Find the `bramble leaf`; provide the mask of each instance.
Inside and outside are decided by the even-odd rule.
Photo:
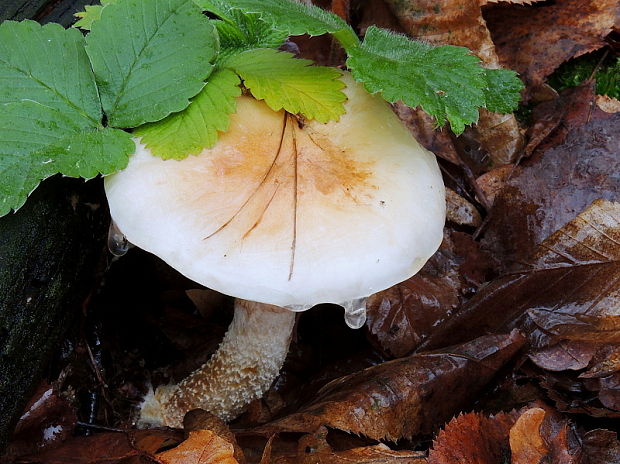
[[[87,51],[92,63],[101,97],[101,101],[110,125],[116,127],[135,127],[146,122],[157,121],[188,106],[189,100],[201,90],[213,67],[211,63],[217,53],[218,43],[214,27],[193,3],[186,0],[126,0],[106,6],[100,18],[92,24],[92,30],[86,39]]]
[[[484,70],[479,64],[479,58],[471,54],[467,48],[452,46],[433,47],[425,43],[412,41],[403,36],[371,26],[367,31],[364,41],[361,46],[350,50],[347,64],[356,80],[363,82],[367,90],[373,93],[380,92],[385,100],[392,102],[401,100],[410,107],[420,107],[435,118],[440,126],[449,121],[453,131],[458,134],[463,132],[465,125],[476,122],[478,118],[478,108],[486,105],[484,88],[487,84]]]
[[[76,17],[80,19],[74,23],[72,27],[90,31],[92,27],[92,23],[100,19],[102,11],[108,4],[116,3],[117,0],[101,0],[101,5],[85,5],[85,11],[79,12],[74,14],[75,18]]]
[[[290,35],[299,35],[308,34],[312,36],[330,33],[347,49],[355,47],[359,44],[359,40],[353,30],[346,22],[336,15],[315,6],[302,4],[291,0],[223,0],[222,2],[234,8],[238,8],[247,13],[259,13],[266,19],[272,22],[275,27],[283,29]],[[211,0],[195,0],[198,5],[207,7]]]
[[[236,98],[241,95],[240,80],[235,73],[227,69],[222,69],[214,72],[201,92],[193,98],[189,107],[182,111],[171,115],[160,121],[142,126],[134,131],[135,135],[142,137],[142,142],[156,155],[166,159],[183,159],[189,154],[198,154],[202,149],[212,147],[218,139],[218,131],[227,131],[230,119],[229,115],[235,112],[236,106]]]
[[[0,113],[0,216],[6,214],[12,209],[18,209],[41,180],[60,172],[69,176],[91,178],[99,173],[107,174],[120,170],[126,166],[129,154],[136,149],[129,133],[115,129],[89,127],[71,114],[66,114],[62,111],[33,101],[24,101],[4,104]]]
[[[311,60],[297,59],[291,54],[270,49],[255,49],[233,56],[223,64],[237,73],[244,80],[244,84],[251,92],[255,98],[264,100],[275,111],[282,109],[294,114],[301,114],[310,119],[315,119],[320,122],[325,122],[338,119],[345,112],[344,103],[346,95],[340,90],[346,85],[337,78],[342,74],[336,69],[327,67],[311,66]]]
[[[233,55],[249,50],[259,48],[278,48],[284,43],[288,36],[288,33],[274,28],[272,24],[262,19],[260,15],[256,13],[244,13],[238,9],[232,9],[227,13],[228,19],[217,21],[216,26],[220,40],[220,52],[216,60],[220,63],[224,61]]]
[[[505,69],[485,69],[485,73],[488,86],[484,89],[485,93],[486,107],[489,111],[501,113],[509,113],[514,111],[518,106],[520,99],[520,91],[525,87],[514,71]]]
[[[56,24],[41,25],[32,21],[15,22],[6,21],[0,25],[0,104],[30,100],[60,111],[76,120],[83,120],[83,125],[99,126],[102,114],[94,76],[87,56],[84,50],[84,38],[78,30],[67,30]]]

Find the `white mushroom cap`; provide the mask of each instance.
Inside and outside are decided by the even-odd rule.
[[[445,211],[444,188],[434,155],[421,147],[381,98],[369,94],[346,74],[347,112],[338,121],[325,124],[309,121],[302,125],[291,115],[270,110],[265,103],[249,97],[240,97],[228,131],[222,134],[215,147],[181,161],[156,158],[140,143],[126,170],[106,178],[105,184],[112,217],[131,243],[155,254],[189,278],[222,293],[254,301],[302,309],[324,302],[338,303],[364,297],[405,280],[418,271],[441,243]]]

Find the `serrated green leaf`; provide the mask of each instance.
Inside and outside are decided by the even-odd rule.
[[[478,109],[486,104],[484,89],[487,85],[484,69],[479,66],[480,60],[465,47],[447,46],[435,47],[419,42],[412,41],[403,36],[371,26],[367,31],[364,41],[360,47],[350,50],[347,64],[356,80],[363,82],[367,90],[373,93],[381,92],[383,98],[390,102],[402,101],[412,107],[420,106],[425,111],[436,118],[439,126],[448,120],[453,131],[458,134],[464,130],[465,125],[476,122],[478,118]]]
[[[147,122],[158,121],[170,114],[184,109],[189,103],[189,99],[201,90],[213,67],[211,63],[216,55],[218,44],[215,28],[192,2],[185,0],[121,0],[104,8],[101,18],[93,23],[91,32],[86,38],[88,54],[91,60],[100,92],[102,104],[110,125],[116,127],[134,127]]]
[[[90,31],[92,26],[93,22],[98,20],[101,16],[102,10],[108,5],[116,2],[118,0],[102,0],[100,5],[85,5],[85,11],[79,12],[73,15],[79,19],[72,27]]]
[[[337,79],[341,74],[337,69],[319,66],[311,66],[312,62],[308,60],[294,58],[292,54],[269,49],[256,49],[233,56],[223,64],[238,73],[244,81],[244,85],[249,89],[255,98],[262,99],[275,111],[283,109],[293,114],[301,114],[310,119],[315,119],[320,122],[326,122],[330,120],[336,120],[345,112],[344,103],[346,96],[341,90],[346,84]]]
[[[134,131],[135,135],[142,137],[142,142],[156,155],[166,159],[182,159],[191,154],[198,154],[205,148],[212,147],[218,139],[218,131],[227,131],[230,119],[229,115],[236,111],[236,98],[241,95],[240,79],[234,72],[224,69],[214,72],[201,92],[193,98],[190,106],[181,112],[170,115],[164,120],[142,126]]]
[[[31,100],[61,111],[68,117],[83,121],[84,125],[96,126],[100,124],[102,113],[94,77],[88,57],[84,50],[84,38],[78,30],[67,30],[56,24],[41,25],[32,21],[17,22],[7,21],[0,25],[0,104]]]
[[[128,160],[128,155],[136,149],[129,133],[120,130],[86,127],[79,120],[57,109],[32,101],[26,101],[4,104],[0,108],[0,216],[20,207],[40,181],[59,172],[69,176],[91,178],[99,173],[108,174],[124,168]]]
[[[488,85],[485,89],[486,108],[491,112],[506,113],[513,112],[518,106],[520,99],[520,92],[524,87],[522,81],[517,77],[517,73],[511,70],[501,69],[485,69],[485,74]]]
[[[286,32],[274,28],[272,24],[262,19],[259,13],[244,13],[238,9],[233,9],[228,12],[227,20],[221,20],[216,22],[216,26],[220,40],[220,52],[217,58],[219,64],[234,55],[249,50],[259,48],[278,48],[284,43],[288,36]]]
[[[220,3],[224,3],[234,8],[238,8],[247,13],[259,13],[265,18],[271,21],[276,28],[282,28],[290,35],[299,35],[308,34],[313,36],[329,33],[334,35],[346,49],[355,47],[359,44],[359,40],[353,30],[346,22],[336,15],[312,5],[307,5],[291,0],[221,0]],[[212,0],[195,0],[198,5],[207,8]]]

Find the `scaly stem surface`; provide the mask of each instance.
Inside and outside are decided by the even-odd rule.
[[[140,414],[139,424],[162,425],[181,427],[184,414],[191,409],[203,408],[226,421],[232,420],[240,414],[250,402],[262,396],[277,376],[287,354],[296,314],[282,307],[236,299],[235,304],[234,317],[229,329],[215,354],[200,368],[176,385],[159,386],[154,393],[150,392],[143,402]]]

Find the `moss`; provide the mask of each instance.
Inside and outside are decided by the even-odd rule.
[[[573,87],[580,85],[590,77],[603,57],[604,50],[599,52],[588,54],[578,58],[570,60],[559,67],[548,80],[549,85],[558,91]],[[620,98],[620,58],[609,55],[604,58],[595,75],[597,94],[606,95],[615,98]]]

